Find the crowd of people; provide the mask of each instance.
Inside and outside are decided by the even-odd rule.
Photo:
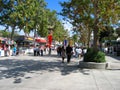
[[[48,48],[43,45],[36,45],[34,48],[34,56],[43,56],[44,55],[43,51],[44,52],[46,53],[46,49]]]
[[[2,51],[4,51],[4,56],[14,56],[18,55],[18,52],[17,45],[9,45],[5,44],[0,46],[0,51],[4,50]]]
[[[69,63],[71,61],[71,57],[73,57],[81,59],[81,57],[85,54],[87,49],[84,49],[80,47],[73,47],[69,45],[67,46],[58,46],[56,49],[58,57],[59,55],[62,59],[62,63],[64,63],[65,58],[67,58],[67,63]],[[7,56],[14,56],[18,55],[22,52],[21,49],[21,48],[16,45],[5,45],[1,48],[0,46],[0,49],[4,50],[4,55]],[[46,54],[47,50],[49,53],[48,47],[47,47],[44,45],[35,45],[37,46],[33,47],[33,52],[34,56],[44,56],[42,55]]]
[[[57,49],[57,55],[62,57],[62,63],[64,63],[64,59],[67,58],[67,62],[69,63],[71,59],[71,57],[75,57],[81,59],[81,58],[87,51],[87,49],[86,48],[78,47],[73,47],[69,45],[67,47],[63,46],[59,46]]]

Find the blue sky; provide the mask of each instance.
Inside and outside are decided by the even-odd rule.
[[[47,8],[51,10],[56,10],[58,14],[60,11],[61,13],[62,8],[60,4],[59,3],[59,2],[63,2],[68,0],[45,0],[45,1],[47,4]],[[62,19],[62,16],[58,16],[59,19]]]
[[[55,11],[60,12],[62,8],[59,3],[59,2],[68,1],[66,0],[45,0],[46,3],[47,1],[47,8],[51,9],[52,10],[57,10]]]

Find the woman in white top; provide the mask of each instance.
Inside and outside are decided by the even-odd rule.
[[[77,56],[77,57],[81,58],[82,52],[82,50],[80,47],[76,48]]]

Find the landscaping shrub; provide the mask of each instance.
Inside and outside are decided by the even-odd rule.
[[[94,49],[93,48],[89,48],[87,51],[87,52],[84,56],[84,62],[95,62],[99,63],[106,62],[105,58],[105,54],[101,51],[94,51]]]

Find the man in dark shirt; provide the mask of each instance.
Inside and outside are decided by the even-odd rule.
[[[69,44],[66,48],[67,61],[69,63],[71,59],[72,54],[72,50],[73,51],[71,46]]]

